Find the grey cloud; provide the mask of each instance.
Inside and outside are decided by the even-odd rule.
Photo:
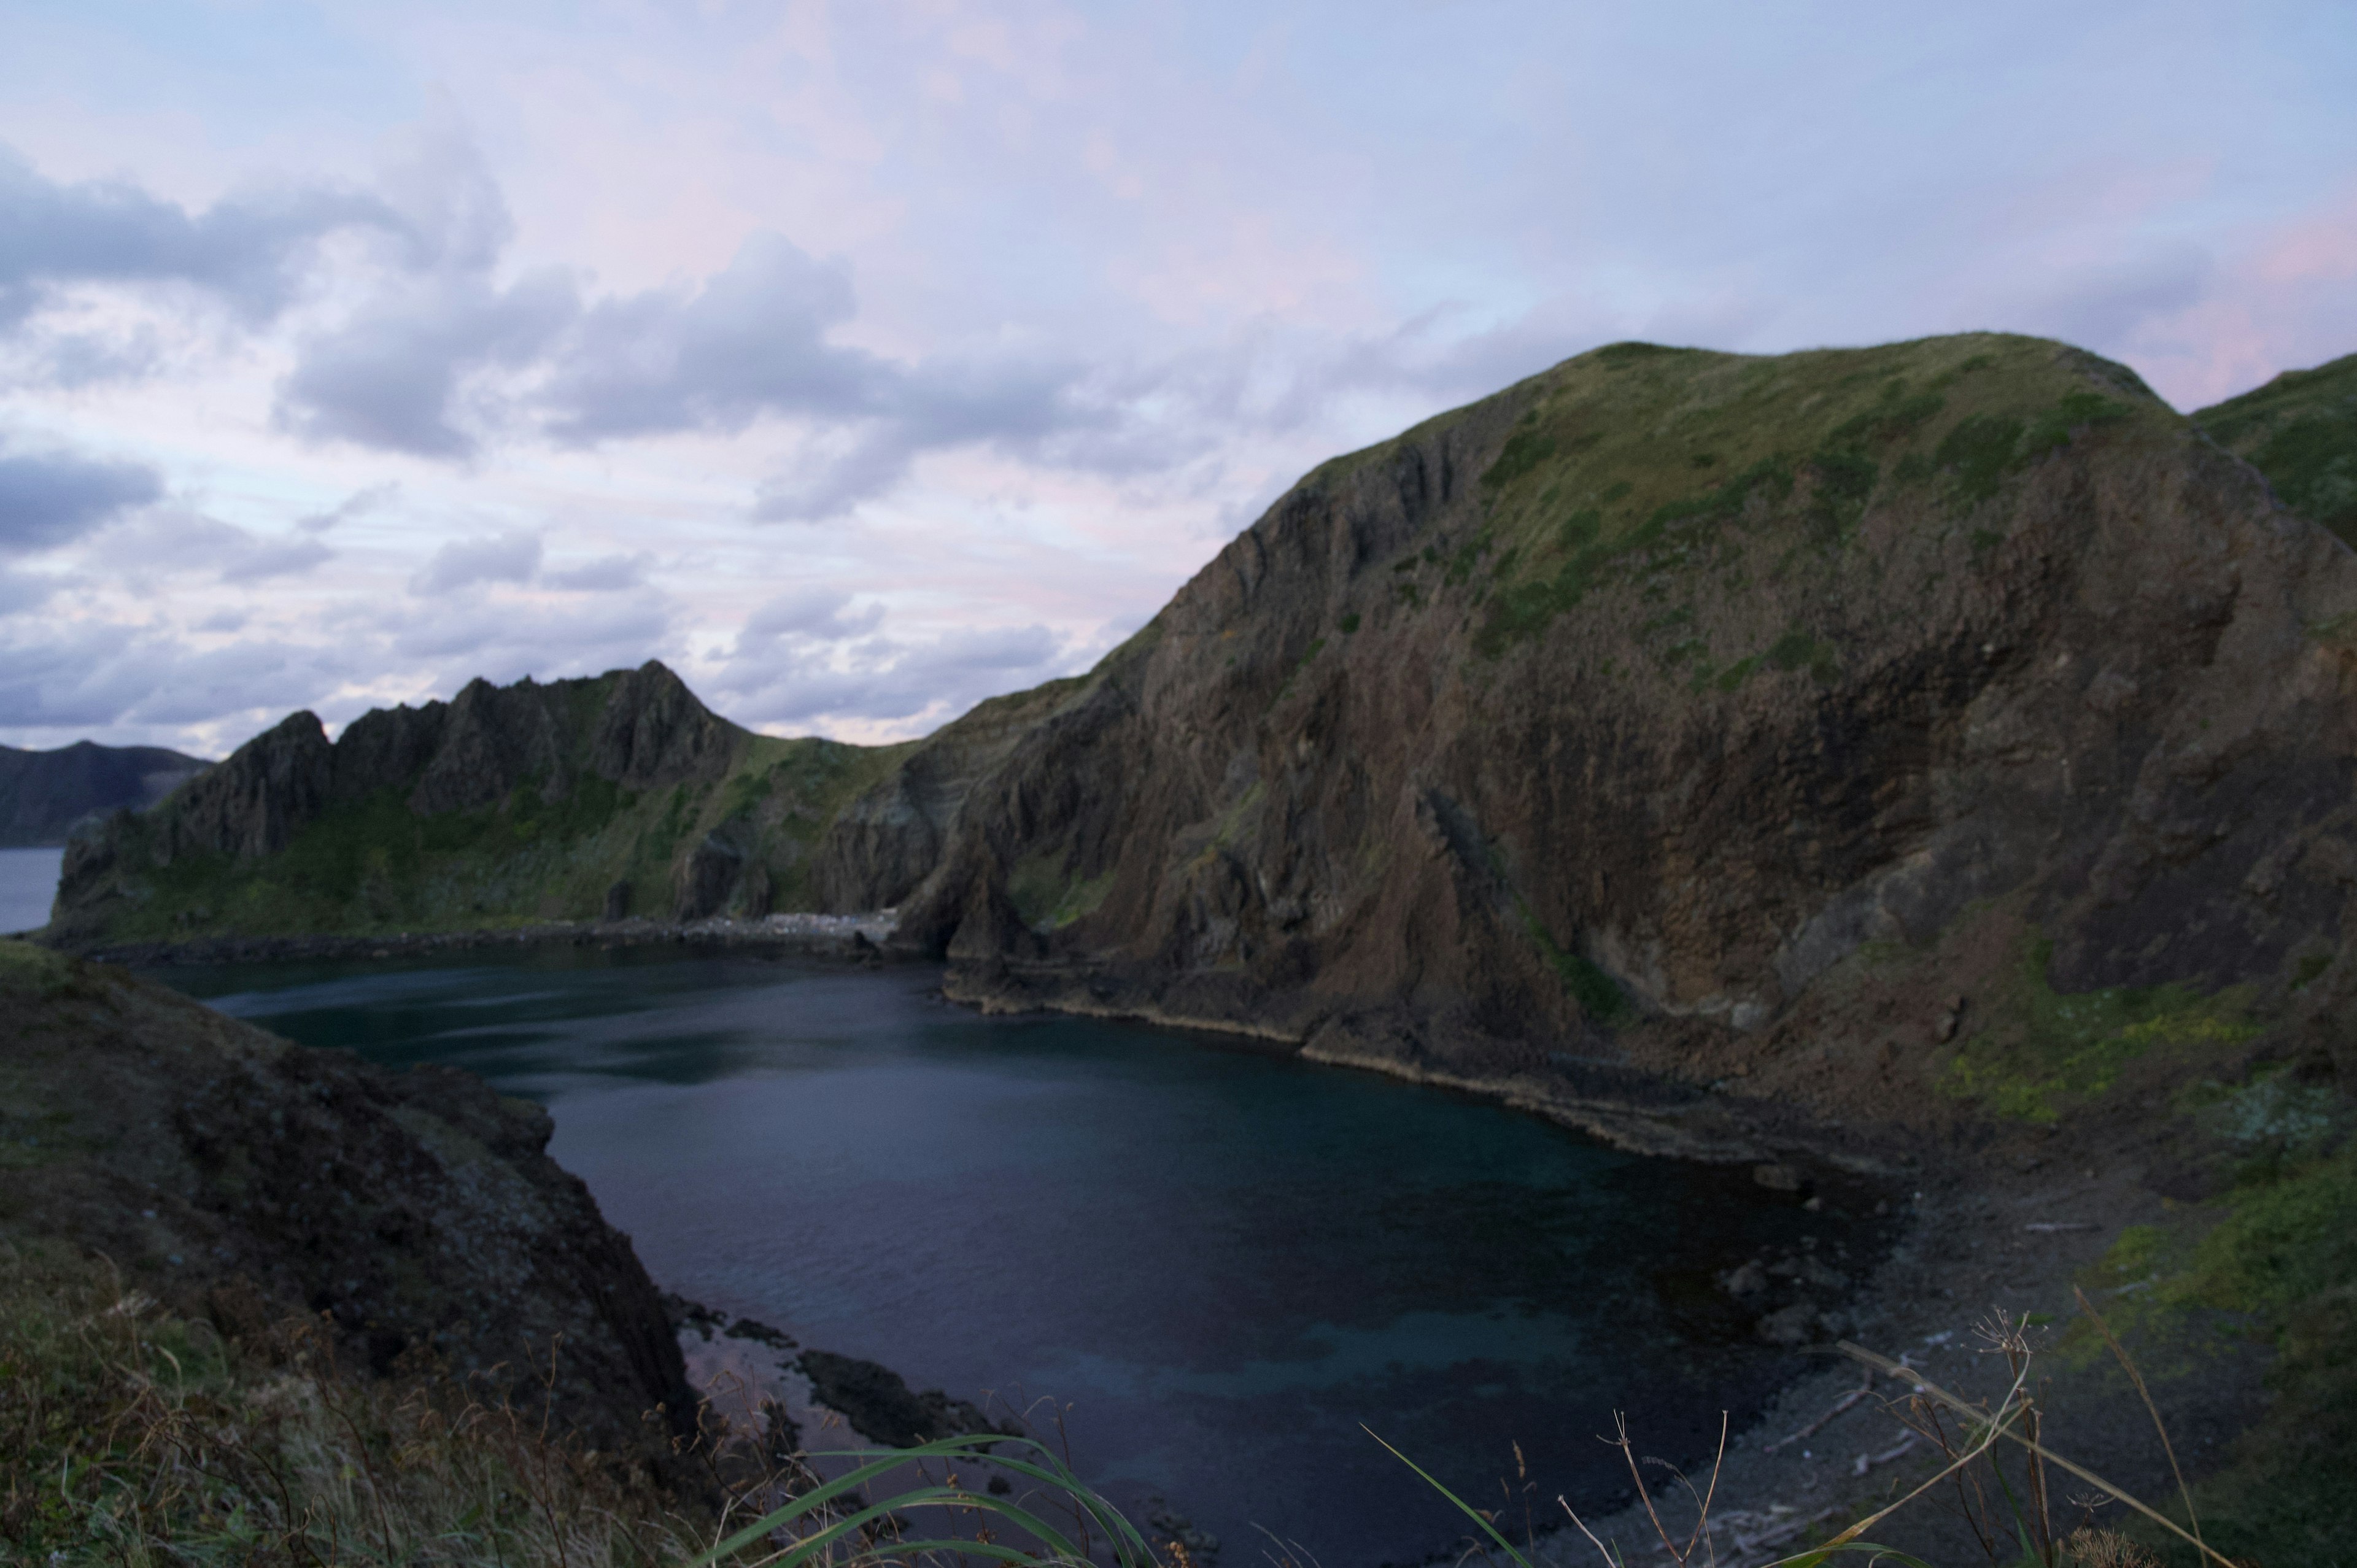
[[[356,225],[400,230],[403,221],[384,202],[370,196],[332,190],[295,188],[233,195],[196,214],[118,180],[64,184],[46,179],[15,151],[0,146],[0,326],[14,325],[44,306],[59,287],[79,283],[182,284],[213,294],[250,318],[267,319],[291,301],[311,246],[324,235]]]
[[[882,606],[874,605],[846,617],[851,596],[834,590],[814,587],[780,596],[760,606],[746,618],[737,646],[740,658],[763,645],[789,638],[834,641],[866,635],[881,622]]]
[[[0,570],[0,618],[19,614],[38,607],[48,601],[56,591],[56,585],[45,577]]]
[[[145,465],[89,458],[63,452],[11,455],[0,451],[0,553],[32,553],[67,543],[126,511],[156,501],[163,493],[157,472]]]
[[[436,277],[403,285],[361,308],[334,328],[302,344],[297,363],[280,388],[276,417],[283,427],[314,441],[334,441],[436,458],[468,458],[478,449],[478,436],[462,428],[455,404],[471,371],[531,364],[578,309],[573,285],[565,274],[551,272],[531,275],[502,290],[475,276]]]
[[[201,652],[143,625],[86,624],[42,627],[39,634],[0,647],[0,728],[91,730],[128,724],[186,724],[275,716],[319,697],[349,676],[347,650],[253,641]]]
[[[548,587],[575,592],[597,593],[619,592],[644,585],[646,569],[653,564],[653,556],[642,552],[630,554],[610,554],[591,560],[576,566],[544,572],[540,580]]]
[[[455,601],[390,623],[392,650],[404,659],[431,662],[436,689],[454,691],[477,675],[503,683],[528,674],[544,680],[635,664],[667,652],[671,630],[670,611],[659,599],[617,596],[563,606]]]
[[[522,583],[530,581],[539,569],[544,545],[538,533],[510,532],[497,535],[445,543],[410,583],[411,593],[423,596],[442,594],[484,583]]]
[[[305,573],[333,558],[336,552],[317,538],[307,534],[263,536],[201,514],[171,509],[118,524],[97,541],[97,554],[135,582],[171,573],[206,573],[225,583],[246,584]]]
[[[911,645],[876,635],[841,643],[803,637],[742,639],[710,682],[725,711],[744,722],[791,725],[823,719],[905,720],[920,715],[952,716],[980,699],[1057,674],[1070,651],[1045,626],[959,633]]]
[[[307,515],[297,520],[296,526],[304,532],[316,534],[324,533],[339,524],[380,509],[399,496],[400,487],[397,482],[386,482],[360,489],[327,511]]]
[[[729,265],[698,288],[653,291],[597,303],[585,311],[556,358],[541,395],[550,431],[559,441],[582,445],[615,437],[699,429],[739,429],[762,413],[807,414],[840,422],[880,412],[894,382],[894,371],[873,355],[828,344],[825,335],[855,314],[851,285],[843,267],[820,263],[780,235],[766,233],[748,238]]]

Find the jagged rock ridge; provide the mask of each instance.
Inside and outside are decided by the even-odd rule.
[[[811,845],[841,800],[876,778],[894,752],[756,736],[711,714],[668,668],[652,663],[589,679],[497,687],[477,680],[450,701],[369,712],[330,743],[317,715],[297,712],[145,814],[122,813],[70,849],[50,930],[64,940],[265,932],[443,929],[545,918],[696,918],[725,911],[753,914],[812,902]]]

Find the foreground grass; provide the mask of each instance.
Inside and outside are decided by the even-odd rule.
[[[204,1322],[180,1318],[119,1283],[109,1268],[43,1254],[16,1254],[0,1266],[0,1562],[50,1564],[273,1563],[492,1564],[598,1568],[683,1560],[702,1544],[695,1521],[645,1477],[551,1435],[508,1408],[479,1402],[464,1385],[425,1370],[382,1382],[344,1376],[326,1338],[298,1320],[260,1343],[227,1343]]]
[[[78,1565],[286,1564],[288,1568],[628,1568],[639,1564],[865,1568],[869,1564],[1092,1562],[1154,1568],[1146,1541],[1043,1444],[985,1433],[881,1455],[812,1455],[782,1452],[773,1436],[711,1425],[661,1480],[633,1463],[589,1451],[427,1365],[381,1380],[348,1374],[318,1326],[295,1318],[257,1340],[225,1341],[205,1320],[178,1316],[121,1282],[110,1265],[46,1253],[0,1253],[0,1564]],[[815,1457],[867,1461],[832,1476],[810,1466]],[[987,1487],[962,1483],[959,1470],[993,1476]]]

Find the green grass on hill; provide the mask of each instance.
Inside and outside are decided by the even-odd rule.
[[[1665,605],[1686,597],[1705,572],[1739,564],[1738,534],[1770,543],[1776,574],[1852,542],[1869,507],[1903,499],[1962,521],[2047,455],[2109,424],[2175,418],[2126,371],[2033,339],[1977,336],[1761,359],[1626,343],[1582,356],[1554,371],[1481,482],[1486,524],[1458,553],[1449,575],[1462,580],[1480,556],[1491,558],[1497,585],[1481,619],[1476,646],[1491,657],[1534,636],[1604,585],[1634,582]],[[1761,666],[1825,674],[1834,657],[1796,627],[1783,642],[1729,663],[1736,683]],[[1728,671],[1697,671],[1697,686]]]
[[[2357,353],[2309,370],[2285,372],[2258,389],[2195,413],[2193,419],[2218,442],[2261,469],[2286,504],[2357,546]]]

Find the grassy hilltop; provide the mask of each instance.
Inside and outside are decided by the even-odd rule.
[[[2284,372],[2260,388],[2197,412],[2192,418],[2215,439],[2264,472],[2287,505],[2357,546],[2357,353],[2308,370]]]

